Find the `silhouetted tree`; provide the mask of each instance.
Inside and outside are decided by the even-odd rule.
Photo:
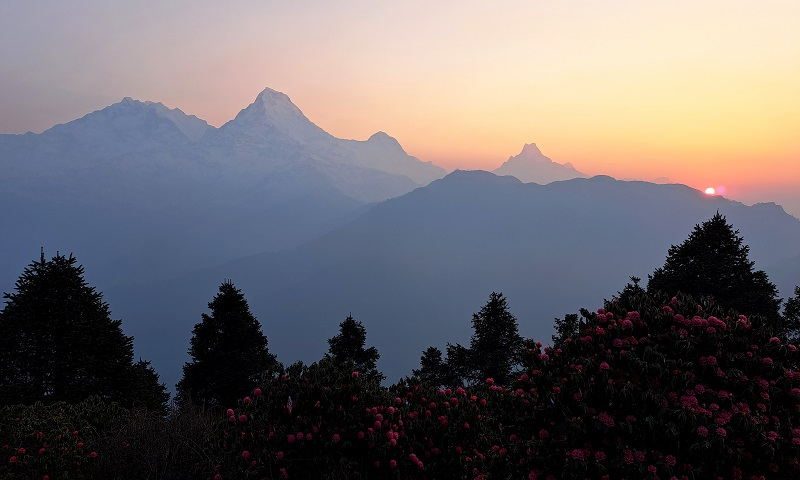
[[[359,371],[365,377],[383,381],[384,377],[377,369],[377,361],[381,356],[375,347],[366,348],[366,330],[362,323],[355,320],[352,316],[348,316],[340,325],[339,333],[328,340],[329,346],[328,357],[332,359],[336,364]]]
[[[779,312],[780,302],[776,286],[770,282],[765,272],[754,270],[754,262],[749,259],[749,248],[738,233],[719,212],[709,220],[695,227],[688,239],[681,244],[670,248],[665,264],[650,276],[648,287],[650,293],[660,291],[671,296],[679,292],[699,297],[712,296],[719,305],[752,315],[762,315],[778,334],[781,329]]]
[[[164,408],[168,394],[155,373],[146,363],[133,364],[132,338],[123,334],[120,320],[111,320],[109,306],[103,301],[102,294],[86,283],[83,269],[73,256],[58,255],[47,261],[42,251],[41,258],[28,266],[17,281],[14,292],[5,294],[6,303],[0,316],[0,403],[32,403],[38,401],[52,402],[57,401],[76,402],[95,395],[126,405],[136,404],[152,408]]]
[[[164,385],[160,383],[158,375],[151,365],[149,361],[140,360],[133,364],[128,388],[130,397],[134,399],[133,405],[138,406],[142,406],[150,410],[166,411],[168,406],[169,396]]]
[[[570,338],[579,332],[580,325],[579,316],[576,314],[568,314],[561,318],[556,318],[554,324],[555,333],[552,337],[554,344],[559,344],[563,339]]]
[[[189,401],[197,405],[204,405],[212,408],[234,405],[237,399],[251,390],[262,376],[278,369],[276,357],[269,353],[267,337],[262,333],[260,322],[252,315],[243,293],[229,280],[220,285],[218,293],[208,305],[211,315],[203,313],[201,322],[194,326],[189,353],[191,360],[183,366],[183,377],[177,386],[181,403]]]
[[[794,296],[789,298],[786,302],[784,312],[784,318],[787,335],[792,341],[800,341],[800,286],[797,286],[794,292]]]
[[[450,375],[459,378],[463,381],[480,381],[486,378],[492,378],[497,382],[503,384],[509,382],[512,371],[520,363],[523,340],[519,334],[517,320],[509,311],[506,299],[502,293],[492,292],[488,301],[472,318],[473,333],[469,348],[458,345],[448,345],[447,356],[447,364]]]
[[[519,351],[523,342],[522,338],[519,334],[517,320],[509,311],[506,298],[500,293],[492,292],[488,301],[479,312],[473,315],[472,323],[474,332],[470,344],[470,354],[473,368],[483,378],[491,377],[500,384],[504,384],[509,381],[512,370],[519,360]]]
[[[420,360],[420,368],[413,371],[414,376],[422,382],[431,385],[438,386],[448,383],[447,367],[442,352],[438,348],[431,346],[424,351]]]

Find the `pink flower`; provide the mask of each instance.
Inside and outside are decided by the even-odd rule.
[[[332,439],[333,443],[339,443],[341,439],[341,438],[340,434],[336,433],[335,433],[332,435]]]
[[[571,458],[577,460],[584,460],[585,458],[585,453],[583,449],[574,449],[569,451],[567,455]]]
[[[489,377],[490,378],[486,378],[485,383],[489,385],[494,385],[495,382],[493,378]]]
[[[727,435],[727,431],[723,428],[720,427],[716,429],[715,432],[719,437],[725,438]]]
[[[359,378],[360,374],[360,372],[356,370],[351,372],[351,377],[354,378]]]
[[[610,365],[606,362],[604,361],[600,363],[600,370],[605,371],[611,370],[610,369]]]
[[[612,416],[605,412],[601,412],[598,416],[598,420],[604,425],[609,428],[614,426],[615,424],[614,418]]]
[[[248,461],[250,459],[251,455],[251,453],[247,450],[245,450],[241,452],[241,457],[246,461]]]
[[[667,455],[664,460],[665,460],[665,464],[666,464],[671,467],[673,467],[676,465],[677,461],[676,457],[672,455]]]
[[[253,395],[256,397],[260,397],[262,396],[263,392],[261,388],[256,387],[253,391]]]
[[[697,435],[704,438],[708,436],[708,429],[704,426],[699,426],[697,429]]]
[[[605,461],[607,457],[604,451],[596,451],[594,455],[596,460],[599,462],[601,462]]]

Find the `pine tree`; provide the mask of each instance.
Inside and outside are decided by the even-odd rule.
[[[517,320],[509,311],[506,298],[500,293],[492,292],[488,301],[479,312],[473,315],[472,323],[474,332],[469,346],[472,368],[480,378],[492,378],[501,385],[509,382],[512,369],[519,363],[523,338],[519,335]]]
[[[447,369],[441,350],[435,347],[431,346],[424,351],[420,360],[420,368],[413,371],[414,376],[422,382],[430,385],[437,386],[446,384],[448,380]]]
[[[167,395],[155,372],[147,366],[145,375],[142,366],[133,363],[133,339],[123,334],[120,320],[111,320],[109,308],[100,293],[86,283],[83,269],[73,256],[66,257],[58,254],[50,260],[46,260],[42,251],[41,258],[28,266],[17,281],[14,292],[5,294],[6,303],[0,316],[0,403],[67,402],[76,402],[95,395],[127,405],[137,404],[154,408],[163,408]]]
[[[328,357],[338,364],[358,371],[367,378],[375,379],[381,381],[385,377],[377,370],[377,363],[380,355],[375,347],[365,348],[366,342],[366,330],[362,323],[349,316],[340,324],[339,334],[328,340],[329,348]]]
[[[795,342],[800,341],[800,285],[795,288],[794,296],[788,299],[786,302],[784,310],[784,320],[788,338]]]
[[[267,375],[277,370],[278,364],[275,356],[269,353],[267,339],[262,332],[260,323],[252,314],[243,293],[229,280],[220,285],[218,293],[208,305],[211,314],[203,314],[200,322],[194,326],[189,353],[191,360],[183,366],[183,377],[178,386],[179,400],[213,408],[234,405],[237,399],[251,390],[262,375]]]
[[[695,227],[688,239],[681,244],[670,248],[665,264],[649,277],[648,292],[652,293],[660,291],[671,296],[680,292],[697,297],[712,297],[719,305],[750,315],[762,315],[775,330],[781,330],[779,323],[780,300],[776,286],[770,282],[765,272],[754,270],[754,262],[749,259],[749,248],[738,233],[723,216],[717,213],[713,218]]]

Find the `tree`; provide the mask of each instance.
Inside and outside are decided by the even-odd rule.
[[[786,302],[784,310],[784,318],[787,335],[792,341],[800,341],[800,285],[795,288],[794,296],[788,299]]]
[[[492,378],[501,385],[509,381],[512,370],[519,360],[520,349],[523,343],[522,337],[518,334],[518,326],[516,318],[509,311],[506,298],[500,293],[492,292],[488,301],[479,312],[473,315],[472,323],[474,332],[470,344],[470,353],[473,369],[483,378]]]
[[[447,370],[447,366],[444,360],[442,352],[438,348],[431,346],[424,351],[420,360],[420,368],[413,371],[414,376],[424,383],[431,385],[437,386],[446,384],[448,380]]]
[[[711,296],[721,306],[750,314],[763,316],[776,330],[780,330],[779,319],[780,300],[776,286],[770,282],[765,272],[754,270],[754,262],[749,259],[749,248],[738,233],[721,214],[717,213],[709,220],[696,226],[686,241],[679,245],[670,247],[665,264],[650,276],[648,287],[650,293],[660,291],[671,296],[680,292],[699,297]]]
[[[254,387],[259,378],[278,369],[276,357],[269,352],[267,339],[262,332],[260,323],[252,314],[243,293],[229,280],[220,285],[218,292],[208,306],[210,314],[202,314],[201,322],[194,326],[189,353],[191,360],[183,366],[183,377],[178,384],[179,400],[213,408],[234,405],[237,399]]]
[[[366,330],[362,323],[355,320],[352,316],[348,316],[340,325],[339,334],[329,339],[329,351],[327,356],[336,363],[358,371],[367,377],[381,381],[385,378],[377,369],[377,361],[381,356],[375,347],[365,348],[366,342]]]
[[[100,293],[86,283],[83,268],[71,254],[68,258],[59,254],[47,261],[42,251],[41,258],[28,266],[17,281],[14,292],[5,294],[6,303],[0,315],[0,403],[77,402],[91,396],[97,396],[126,405],[137,404],[153,408],[163,408],[167,398],[166,390],[149,364],[133,364],[133,338],[123,334],[120,320],[111,320],[109,308]]]
[[[486,378],[491,378],[502,385],[510,381],[512,371],[521,361],[523,338],[519,335],[517,320],[509,311],[507,301],[502,293],[492,292],[487,302],[478,313],[473,314],[472,322],[473,332],[469,348],[458,345],[448,345],[447,356],[447,364],[449,372],[462,381],[480,381]]]

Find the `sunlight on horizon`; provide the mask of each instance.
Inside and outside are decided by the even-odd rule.
[[[606,174],[619,178],[664,178],[703,190],[711,178],[729,187],[728,194],[745,199],[795,198],[792,189],[800,189],[800,57],[800,2],[777,0],[758,2],[711,0],[703,2],[508,2],[490,5],[475,1],[430,4],[419,0],[391,6],[362,1],[307,5],[239,0],[222,9],[213,1],[113,5],[89,0],[78,8],[56,2],[7,2],[0,6],[0,78],[0,132],[39,131],[130,96],[178,107],[218,126],[237,115],[266,86],[285,92],[317,125],[339,137],[365,139],[378,130],[396,137],[409,153],[447,168],[495,168],[526,143],[536,142],[547,156],[591,175]]]

